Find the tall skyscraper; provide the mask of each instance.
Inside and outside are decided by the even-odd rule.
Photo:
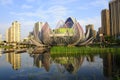
[[[115,36],[115,38],[119,36],[120,36],[120,0],[113,0],[109,2],[110,16],[110,27],[111,35],[114,36]]]
[[[102,33],[106,36],[110,36],[110,23],[109,14],[109,10],[105,9],[103,11],[102,9],[101,15],[101,19],[102,25],[101,23],[102,27]]]
[[[6,41],[9,42],[20,42],[20,23],[16,21],[14,22],[13,22],[11,26],[6,32]]]

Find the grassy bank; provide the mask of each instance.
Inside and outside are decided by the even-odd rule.
[[[0,48],[3,48],[8,49],[13,47],[11,46],[0,46]]]
[[[73,55],[77,54],[76,55],[80,54],[79,55],[81,54],[84,55],[89,54],[93,54],[106,53],[119,53],[120,52],[120,48],[105,48],[91,47],[72,47],[58,46],[54,46],[56,47],[52,47],[50,51],[51,54],[55,54],[64,55],[70,54],[69,55],[75,54]]]

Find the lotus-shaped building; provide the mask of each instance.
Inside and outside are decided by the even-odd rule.
[[[79,23],[78,23],[76,19],[69,17],[65,22],[61,20],[62,21],[59,21],[56,27],[57,28],[52,30],[47,22],[46,23],[38,22],[36,23],[32,33],[32,37],[30,39],[31,42],[37,46],[48,45],[48,46],[61,45],[77,46],[84,45],[88,44],[93,41],[94,38],[90,36],[91,30],[89,29],[88,28],[85,34],[82,28]]]

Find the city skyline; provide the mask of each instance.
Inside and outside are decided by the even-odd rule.
[[[0,26],[1,30],[0,29],[0,34],[5,35],[6,28],[7,29],[8,29],[13,21],[19,21],[21,25],[21,37],[23,38],[27,36],[28,36],[29,32],[32,31],[33,27],[34,27],[34,23],[39,22],[37,21],[43,22],[47,22],[49,23],[51,28],[55,28],[58,21],[62,19],[62,20],[66,21],[64,20],[68,17],[72,17],[76,18],[83,28],[84,30],[85,28],[85,26],[89,24],[93,24],[95,26],[95,30],[97,30],[100,26],[101,28],[101,10],[107,8],[110,0],[92,0],[94,1],[86,0],[66,0],[68,1],[60,0],[59,2],[55,0],[44,1],[42,0],[23,0],[19,1],[13,0],[0,0],[0,7],[2,11],[0,16],[1,18],[0,22]]]

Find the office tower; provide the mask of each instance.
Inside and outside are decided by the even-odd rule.
[[[91,38],[94,34],[93,35],[94,31],[93,33],[94,29],[94,25],[92,24],[88,24],[90,25],[86,25],[86,33],[90,27],[90,36]]]
[[[109,14],[109,10],[105,9],[103,11],[102,9],[101,15],[101,19],[102,25],[101,23],[102,27],[102,31],[103,35],[108,36],[110,36],[110,23]]]
[[[119,36],[120,36],[120,0],[113,0],[109,2],[110,18],[110,26],[111,36],[114,36],[115,38]]]
[[[9,42],[20,42],[20,23],[16,21],[14,22],[13,22],[11,26],[6,32],[6,41]]]

